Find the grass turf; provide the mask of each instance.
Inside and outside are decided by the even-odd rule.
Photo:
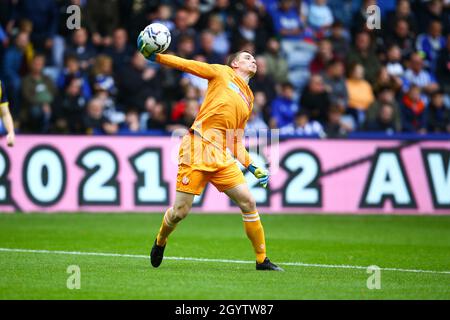
[[[0,252],[0,299],[450,299],[450,274],[402,272],[381,270],[381,290],[369,290],[366,285],[369,274],[363,269],[326,268],[317,266],[284,266],[286,273],[256,272],[253,264],[167,260],[157,269],[152,268],[147,258],[72,255],[45,253]],[[314,264],[370,266],[442,271],[450,271],[450,216],[384,216],[290,215],[263,215],[269,256],[273,262],[298,262]],[[11,248],[115,253],[139,255],[148,255],[163,215],[141,214],[11,214],[0,215],[0,248]],[[254,257],[250,242],[246,239],[240,217],[236,215],[218,215],[192,214],[180,224],[168,243],[165,256],[253,261]],[[65,284],[69,275],[66,271],[69,265],[79,265],[81,272],[81,290],[68,290]]]

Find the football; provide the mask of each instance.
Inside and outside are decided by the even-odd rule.
[[[146,46],[146,51],[151,52],[161,53],[165,51],[169,46],[171,42],[171,34],[168,28],[164,25],[160,23],[152,23],[145,28],[141,33],[142,39]]]

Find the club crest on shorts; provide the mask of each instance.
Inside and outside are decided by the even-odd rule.
[[[182,184],[185,185],[189,184],[190,181],[188,177],[186,176],[185,175],[182,179]]]

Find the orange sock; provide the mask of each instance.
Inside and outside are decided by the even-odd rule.
[[[170,234],[175,228],[177,224],[177,223],[172,222],[171,216],[173,211],[172,207],[165,212],[159,232],[157,236],[157,245],[159,246],[163,246],[167,243],[167,239]]]
[[[252,243],[254,250],[256,254],[256,259],[257,263],[262,263],[266,257],[266,251],[264,230],[260,220],[258,212],[254,211],[249,213],[242,213],[244,224],[245,231],[248,237]]]

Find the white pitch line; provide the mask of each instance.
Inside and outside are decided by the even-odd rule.
[[[71,255],[93,256],[116,257],[134,258],[145,259],[149,259],[149,255],[124,254],[112,253],[90,252],[47,250],[19,249],[17,248],[0,248],[0,252],[30,253],[52,254]],[[369,267],[352,265],[339,265],[317,264],[313,264],[297,262],[276,262],[280,265],[295,266],[306,267],[329,268],[352,269],[362,269],[366,270]],[[238,260],[216,259],[185,257],[163,257],[167,260],[181,260],[188,261],[224,263],[250,264],[254,264],[254,261]],[[416,273],[446,274],[450,274],[450,271],[440,271],[428,270],[412,269],[390,268],[380,268],[380,270],[387,271],[407,272]]]

